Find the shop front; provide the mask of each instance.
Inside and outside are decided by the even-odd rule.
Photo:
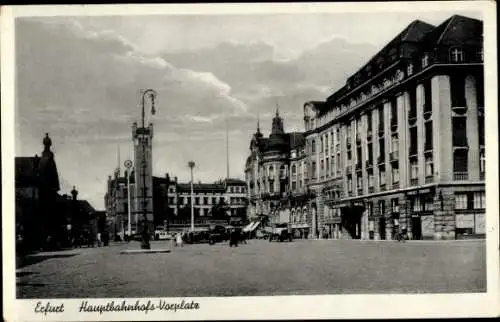
[[[341,230],[342,232],[341,225],[341,217],[339,216],[334,216],[336,217],[331,217],[325,222],[324,237],[323,235],[324,238],[333,239],[340,239],[341,237]]]
[[[310,232],[310,226],[307,224],[293,224],[291,225],[293,237],[296,239],[308,239]]]
[[[484,238],[486,236],[485,221],[485,212],[469,212],[467,213],[457,213],[455,216],[455,222],[456,226],[455,229],[455,233],[456,239]]]
[[[362,228],[361,221],[365,207],[362,202],[356,202],[349,205],[341,209],[341,226],[345,229],[352,239],[361,239],[361,230]]]

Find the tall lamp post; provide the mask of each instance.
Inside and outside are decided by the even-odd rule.
[[[127,191],[128,207],[127,205],[128,213],[128,233],[129,239],[131,236],[131,202],[130,183],[130,169],[132,168],[133,164],[131,160],[125,160],[124,165],[127,170],[126,169],[127,181]]]
[[[142,171],[143,187],[142,191],[143,203],[143,222],[144,220],[143,228],[141,245],[141,249],[149,249],[151,248],[149,240],[150,238],[148,228],[149,225],[147,215],[147,209],[148,203],[146,191],[146,173],[147,169],[146,158],[146,151],[144,141],[142,147]],[[145,129],[145,101],[147,96],[151,101],[151,114],[154,115],[155,113],[155,102],[157,94],[153,89],[147,89],[142,92],[142,98],[141,102],[142,112],[142,128]]]
[[[194,161],[190,161],[189,160],[188,165],[190,169],[191,183],[190,185],[191,193],[191,231],[194,231],[194,208],[193,204],[194,198],[193,185],[193,168],[195,167],[195,163]]]

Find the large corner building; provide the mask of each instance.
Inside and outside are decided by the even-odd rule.
[[[305,156],[301,170],[307,169],[302,179],[309,197],[306,219],[314,237],[369,239],[391,239],[404,227],[412,239],[451,239],[485,235],[485,183],[484,102],[483,63],[483,26],[481,21],[461,16],[453,16],[436,27],[418,20],[414,21],[346,81],[345,85],[323,101],[312,101],[304,104],[305,140]],[[252,142],[262,142],[255,136]],[[258,173],[248,171],[250,177]]]

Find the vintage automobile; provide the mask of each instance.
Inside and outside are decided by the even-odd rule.
[[[264,230],[269,234],[269,241],[278,241],[282,242],[287,240],[292,242],[293,238],[293,237],[291,233],[289,232],[288,228],[288,224],[284,223],[280,223],[282,224],[276,224],[272,227],[268,227]]]
[[[209,241],[210,239],[210,234],[208,230],[204,230],[202,231],[194,231],[187,233],[186,237],[185,242],[190,244],[205,243]]]
[[[229,234],[227,230],[224,226],[216,226],[208,232],[209,236],[208,240],[210,245],[214,245],[216,243],[227,241],[229,238]]]

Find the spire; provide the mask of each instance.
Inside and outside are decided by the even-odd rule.
[[[258,112],[257,115],[257,133],[260,133],[260,117]]]
[[[284,133],[283,122],[282,118],[279,115],[279,107],[277,103],[276,104],[276,115],[273,119],[272,128],[271,134],[282,134]]]

